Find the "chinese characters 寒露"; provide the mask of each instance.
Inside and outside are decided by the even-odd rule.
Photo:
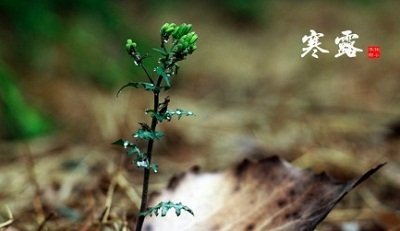
[[[356,57],[357,52],[362,52],[363,50],[354,46],[355,42],[354,40],[359,38],[358,34],[354,34],[351,30],[346,30],[341,32],[343,36],[335,38],[335,43],[338,47],[338,53],[333,57],[337,58],[343,55],[346,55],[351,58]],[[312,52],[311,56],[315,58],[319,58],[317,52],[325,53],[329,53],[329,51],[320,47],[322,43],[318,40],[325,35],[323,34],[311,29],[310,31],[310,35],[305,35],[301,38],[303,43],[307,43],[307,47],[302,48],[303,53],[301,54],[301,58],[305,57],[311,50]]]

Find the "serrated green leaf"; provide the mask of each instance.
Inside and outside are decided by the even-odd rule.
[[[155,173],[159,172],[158,171],[158,165],[154,164],[155,163],[149,164],[149,160],[148,160],[146,155],[144,153],[138,152],[136,158],[131,162],[139,168],[144,168],[152,170]]]
[[[194,113],[190,111],[186,111],[182,109],[178,109],[171,111],[169,111],[169,110],[162,114],[158,113],[155,113],[153,109],[148,109],[147,111],[146,109],[146,114],[150,114],[152,118],[153,117],[155,118],[160,122],[166,120],[170,121],[171,120],[173,116],[177,116],[178,119],[181,119],[183,115],[184,116],[195,116],[195,114]]]
[[[165,87],[164,85],[165,90],[169,89],[171,86],[170,80],[170,76],[169,75],[165,73],[164,69],[161,67],[156,67],[155,72],[156,70],[157,75],[162,76],[163,79],[166,85]]]
[[[154,173],[157,173],[158,171],[158,165],[154,164],[150,164],[149,168],[152,170],[153,170]]]
[[[156,118],[159,122],[162,122],[164,120],[168,120],[170,119],[168,115],[166,114],[152,113],[152,114],[151,116]]]
[[[158,89],[154,84],[150,83],[142,82],[131,82],[124,85],[118,90],[117,95],[118,96],[125,88],[130,87],[138,88],[142,88],[147,91],[151,91],[154,92],[159,91],[159,87]]]
[[[136,138],[138,138],[146,140],[158,140],[164,136],[164,134],[163,133],[158,131],[154,131],[143,129],[139,129],[132,135]]]
[[[137,167],[140,168],[148,168],[148,160],[135,160],[136,164]]]
[[[140,149],[135,145],[131,147],[130,147],[127,152],[127,155],[130,156],[136,154],[141,154]]]
[[[167,213],[169,209],[174,208],[175,210],[175,214],[178,216],[182,215],[181,214],[181,210],[183,210],[193,215],[194,217],[194,214],[192,210],[187,206],[186,206],[179,202],[180,203],[174,203],[170,201],[166,201],[168,202],[161,202],[155,206],[153,207],[148,208],[145,212],[140,213],[140,215],[145,216],[155,214],[157,217],[159,214],[159,210],[161,210],[161,216],[166,216]]]
[[[152,109],[148,109],[147,111],[146,109],[146,114],[151,114],[149,115],[153,118],[155,118],[160,122],[161,122],[165,120],[166,120],[170,121],[171,117],[169,113],[166,113],[162,114],[154,112],[154,110]]]
[[[182,109],[177,109],[174,111],[167,111],[167,113],[165,113],[169,115],[169,117],[176,116],[177,116],[179,120],[182,116],[195,116],[195,114],[193,112],[184,110]]]
[[[128,140],[120,139],[116,141],[111,144],[121,146],[125,149],[127,149],[129,147],[137,146],[135,145],[129,141]]]
[[[116,145],[121,146],[125,149],[127,149],[126,155],[127,154],[129,156],[136,154],[141,154],[141,152],[137,145],[134,144],[127,140],[121,139],[120,139],[116,141],[112,143],[112,144]]]
[[[118,140],[112,143],[114,145],[122,146],[122,147],[126,148],[129,143],[129,141],[121,139]]]

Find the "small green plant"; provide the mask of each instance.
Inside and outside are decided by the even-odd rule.
[[[184,23],[180,25],[173,23],[166,23],[161,27],[160,34],[161,43],[160,48],[153,49],[160,54],[158,66],[154,67],[155,77],[149,72],[144,63],[144,60],[149,57],[141,55],[137,48],[137,44],[130,39],[127,40],[126,47],[128,53],[133,59],[134,64],[142,68],[147,78],[148,82],[131,82],[126,84],[119,89],[118,94],[127,87],[140,88],[153,94],[153,102],[152,109],[148,109],[144,112],[151,117],[151,124],[143,123],[139,123],[140,127],[137,131],[133,133],[133,138],[147,140],[147,149],[144,153],[135,143],[123,139],[117,140],[113,144],[122,146],[126,151],[127,155],[133,157],[133,163],[139,168],[144,169],[142,194],[140,210],[136,225],[136,231],[141,231],[145,217],[152,214],[159,215],[160,210],[162,217],[166,215],[169,209],[174,209],[177,216],[181,215],[181,209],[194,215],[193,211],[188,207],[180,203],[166,202],[161,202],[154,207],[147,208],[149,179],[151,172],[158,173],[158,166],[152,162],[152,153],[154,141],[161,139],[165,135],[160,131],[156,130],[158,124],[166,121],[170,121],[174,117],[179,119],[183,116],[190,116],[195,115],[191,112],[180,109],[170,110],[168,108],[170,101],[168,96],[164,98],[163,102],[160,102],[160,93],[171,89],[171,79],[178,74],[178,63],[194,52],[197,48],[196,42],[199,36],[194,32],[191,32],[192,26]]]

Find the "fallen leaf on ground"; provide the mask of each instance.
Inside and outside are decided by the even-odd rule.
[[[327,215],[333,208],[347,193],[382,167],[383,163],[371,169],[361,176],[350,181],[342,183],[336,182],[324,173],[316,174],[308,170],[301,170],[278,157],[274,156],[253,162],[246,160],[236,166],[225,171],[210,173],[200,173],[196,170],[174,177],[165,190],[151,198],[150,204],[153,206],[161,201],[181,202],[189,207],[194,211],[194,216],[184,211],[178,218],[172,210],[164,217],[150,217],[146,218],[143,230],[148,231],[226,231],[287,230],[306,231],[313,230]]]

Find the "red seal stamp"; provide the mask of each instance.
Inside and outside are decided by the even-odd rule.
[[[368,58],[373,59],[380,58],[381,54],[381,50],[380,46],[372,45],[374,46],[368,46]]]

